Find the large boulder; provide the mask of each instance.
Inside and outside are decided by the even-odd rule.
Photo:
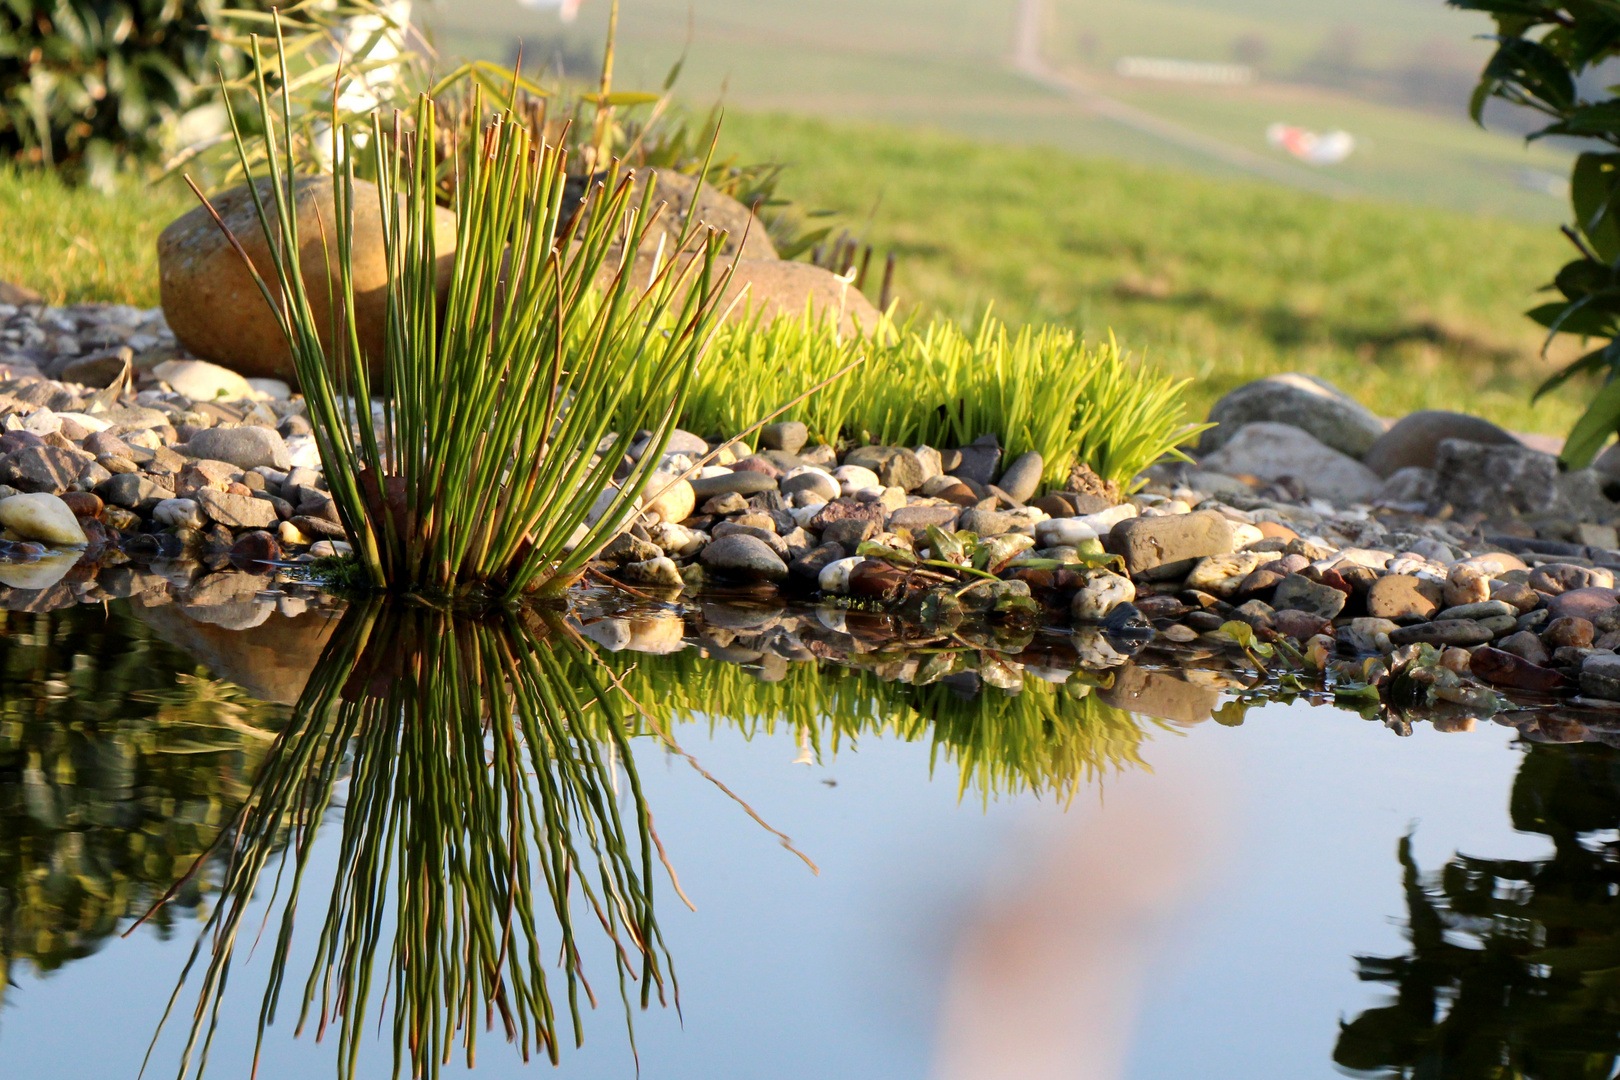
[[[250,377],[296,378],[289,351],[273,313],[241,259],[203,206],[171,222],[158,239],[161,301],[168,325],[189,352]],[[383,250],[379,190],[370,183],[355,181],[351,242],[360,344],[374,367],[381,363],[385,328],[387,269]],[[339,274],[332,178],[312,177],[296,181],[295,202],[302,272],[315,318],[327,347],[331,348],[329,291],[336,293]],[[244,185],[214,198],[213,205],[266,280],[274,283],[271,255],[248,188]],[[457,241],[455,215],[446,209],[438,209],[435,235],[439,259],[438,285],[441,302],[448,287]],[[257,184],[264,199],[272,198],[271,181],[263,180]],[[272,223],[275,242],[279,243],[280,228]]]
[[[1436,454],[1437,492],[1439,498],[1463,512],[1483,511],[1494,516],[1506,516],[1515,513],[1546,514],[1557,505],[1559,493],[1559,474],[1556,457],[1519,445],[1493,445],[1446,438],[1439,443]]]
[[[1198,453],[1209,454],[1232,440],[1244,425],[1260,422],[1292,425],[1310,433],[1317,441],[1345,455],[1360,459],[1385,432],[1384,423],[1373,413],[1325,380],[1299,373],[1283,373],[1246,384],[1228,393],[1212,407],[1208,420],[1218,426],[1202,433]]]
[[[667,169],[643,169],[636,172],[629,205],[638,207],[649,182],[653,190],[653,209],[658,209],[658,216],[649,229],[638,254],[652,256],[662,242],[666,260],[674,254],[698,185],[693,177]],[[730,258],[775,260],[779,257],[765,227],[744,204],[706,184],[697,196],[696,223],[727,233],[721,254]],[[586,194],[587,185],[604,179],[604,173],[592,177],[570,176],[565,189],[565,206],[571,206]],[[685,251],[701,251],[703,231],[696,227]]]
[[[830,271],[808,263],[779,260],[743,258],[735,263],[735,270],[719,305],[722,310],[730,310],[729,321],[736,322],[757,317],[762,325],[783,317],[802,317],[808,304],[815,318],[835,320],[843,334],[862,329],[870,333],[880,320],[880,312],[858,289]],[[645,289],[650,281],[655,257],[643,252],[629,273],[636,288]],[[612,265],[605,265],[596,282],[604,288],[612,275]],[[689,288],[697,276],[695,270],[686,283]],[[717,275],[727,268],[723,262],[716,269]]]
[[[1405,468],[1434,469],[1440,444],[1444,439],[1458,439],[1482,445],[1517,445],[1518,441],[1513,435],[1486,420],[1465,414],[1436,410],[1426,410],[1410,414],[1397,422],[1375,442],[1362,457],[1363,463],[1384,479]]]
[[[1261,422],[1246,424],[1219,450],[1202,460],[1203,469],[1230,475],[1248,474],[1268,482],[1290,476],[1302,485],[1310,496],[1341,504],[1370,501],[1380,489],[1380,478],[1360,462],[1324,444],[1300,428],[1284,423]]]

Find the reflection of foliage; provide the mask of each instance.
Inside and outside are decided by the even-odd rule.
[[[0,612],[0,995],[11,961],[27,959],[44,971],[91,953],[123,918],[144,909],[211,846],[241,800],[267,746],[278,709],[253,702],[232,686],[175,672],[193,665],[130,617],[79,607],[46,615]],[[206,871],[191,878],[175,899],[181,908],[195,908],[211,886]]]
[[[395,1075],[409,1057],[411,1075],[435,1077],[461,1043],[470,1066],[480,1023],[499,1030],[526,1058],[534,1051],[559,1059],[558,1010],[566,1007],[576,1043],[580,1038],[580,990],[594,1003],[571,916],[581,904],[612,942],[627,1019],[632,1009],[628,982],[638,982],[641,1007],[674,986],[651,904],[655,839],[634,766],[619,694],[600,665],[562,632],[560,622],[506,613],[481,621],[417,609],[385,609],[374,603],[352,607],[324,652],[282,738],[275,743],[235,831],[220,903],[185,968],[207,953],[200,998],[179,1073],[184,1077],[200,1044],[202,1073],[248,907],[276,851],[284,862],[271,876],[286,897],[261,1015],[260,1036],[277,1015],[297,912],[320,822],[347,770],[348,782],[338,866],[298,1021],[338,1026],[340,1076],[353,1076],[375,983],[393,1011]],[[567,1005],[556,1002],[544,966],[554,960],[562,968]],[[561,945],[545,943],[538,912],[550,904]]]
[[[1435,877],[1422,876],[1412,857],[1409,837],[1399,846],[1409,911],[1410,954],[1395,958],[1358,958],[1361,979],[1394,985],[1394,1002],[1365,1012],[1343,1028],[1333,1057],[1344,1069],[1427,1080],[1519,1078],[1533,1080],[1597,1080],[1612,1077],[1620,1060],[1620,844],[1612,835],[1620,821],[1620,752],[1599,744],[1531,746],[1514,786],[1510,810],[1515,828],[1552,839],[1553,856],[1532,862],[1455,856]]]
[[[682,721],[731,722],[747,735],[775,733],[779,724],[795,732],[815,750],[831,752],[863,735],[932,741],[934,755],[958,763],[962,790],[976,784],[986,797],[1001,792],[1048,791],[1069,798],[1085,783],[1110,769],[1142,765],[1138,750],[1145,733],[1135,717],[1095,698],[1080,672],[1062,686],[1027,677],[1016,695],[989,686],[968,697],[938,680],[968,663],[961,651],[934,650],[920,655],[874,653],[852,658],[873,665],[866,669],[802,663],[791,665],[780,681],[762,681],[740,666],[700,658],[695,649],[664,656],[620,654],[607,660],[616,666],[635,664],[623,681],[634,697],[649,704],[658,714]],[[995,657],[972,655],[976,664],[999,664]]]

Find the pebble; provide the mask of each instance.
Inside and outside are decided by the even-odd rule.
[[[1376,580],[1369,589],[1366,600],[1367,613],[1372,617],[1400,622],[1429,618],[1439,611],[1444,595],[1444,587],[1440,583],[1402,574],[1391,574]]]
[[[15,494],[0,501],[0,525],[19,538],[62,547],[84,547],[88,542],[84,531],[69,505],[56,495],[45,493]]]
[[[757,581],[780,581],[787,577],[787,564],[766,542],[756,535],[742,534],[715,539],[703,548],[699,555],[700,562],[706,568],[722,574]]]
[[[1400,627],[1388,635],[1392,645],[1399,646],[1417,643],[1452,646],[1469,646],[1483,644],[1492,640],[1492,632],[1474,620],[1457,619],[1422,623]]]

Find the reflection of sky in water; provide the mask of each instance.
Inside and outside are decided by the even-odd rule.
[[[747,742],[725,730],[709,743],[692,727],[680,733],[687,747],[822,867],[819,879],[681,761],[643,760],[642,777],[658,828],[698,913],[688,913],[660,879],[659,916],[681,981],[684,1029],[672,1011],[636,1015],[644,1078],[953,1077],[1098,1077],[1111,1042],[1125,1041],[1130,1078],[1336,1076],[1329,1059],[1339,1023],[1384,992],[1354,980],[1353,954],[1402,952],[1398,837],[1417,820],[1416,858],[1431,870],[1457,850],[1504,859],[1544,854],[1544,840],[1511,833],[1505,802],[1519,758],[1505,729],[1398,739],[1350,714],[1272,706],[1235,731],[1204,725],[1185,738],[1159,733],[1144,754],[1156,772],[1111,780],[1104,800],[1086,794],[1066,814],[1033,799],[957,803],[952,767],[927,781],[928,746],[869,740],[824,768],[797,767],[791,735]],[[0,1023],[0,1075],[23,1077],[133,1077],[192,937],[186,927],[166,946],[143,933],[11,991]],[[262,1078],[332,1075],[328,1051],[290,1033],[326,895],[310,891],[280,1023],[269,1032]],[[587,1022],[586,1048],[564,1052],[561,1076],[634,1077],[608,960],[597,948],[586,965],[603,1005]],[[264,956],[237,967],[210,1077],[246,1077]],[[523,1069],[498,1037],[480,1035],[478,1076],[555,1075],[543,1062]],[[369,1076],[387,1076],[387,1043],[368,1031]],[[152,1076],[172,1075],[175,1039],[159,1047]],[[1139,976],[1141,1003],[1109,1019]],[[330,872],[330,841],[315,869]]]

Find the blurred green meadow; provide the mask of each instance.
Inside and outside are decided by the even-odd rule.
[[[897,259],[896,291],[903,308],[974,323],[988,306],[1010,322],[1050,320],[1120,344],[1175,375],[1191,376],[1194,415],[1229,388],[1271,371],[1306,370],[1331,379],[1386,416],[1428,406],[1466,409],[1522,431],[1564,432],[1591,388],[1577,384],[1532,407],[1528,395],[1555,364],[1539,357],[1540,335],[1522,314],[1568,253],[1555,228],[1567,204],[1533,184],[1568,172],[1565,151],[1478,129],[1402,75],[1432,52],[1437,80],[1464,83],[1480,56],[1482,20],[1417,0],[1372,0],[1361,6],[1273,0],[1052,0],[1042,46],[1052,64],[1108,97],[1250,152],[1268,155],[1263,128],[1275,119],[1357,134],[1358,153],[1328,174],[1357,193],[1338,200],[1288,188],[1106,119],[1025,80],[1007,63],[1017,4],[984,0],[830,0],[810,6],[775,0],[701,0],[691,10],[691,44],[676,91],[690,109],[727,101],[721,156],[786,164],[781,193]],[[116,196],[64,191],[48,180],[0,173],[0,220],[29,220],[30,228],[0,230],[0,279],[25,282],[59,303],[91,299],[156,304],[155,234],[192,202],[182,187],[127,184]],[[606,2],[587,0],[579,22],[565,28],[551,9],[522,9],[510,0],[459,0],[430,7],[427,17],[441,53],[511,60],[521,36],[527,63],[586,78],[598,60]],[[624,0],[616,87],[656,88],[688,40],[687,0]],[[1143,53],[1222,61],[1255,49],[1254,35],[1265,36],[1259,84],[1225,90],[1121,79],[1111,72],[1115,58]],[[1336,39],[1351,39],[1354,49],[1323,52]]]

